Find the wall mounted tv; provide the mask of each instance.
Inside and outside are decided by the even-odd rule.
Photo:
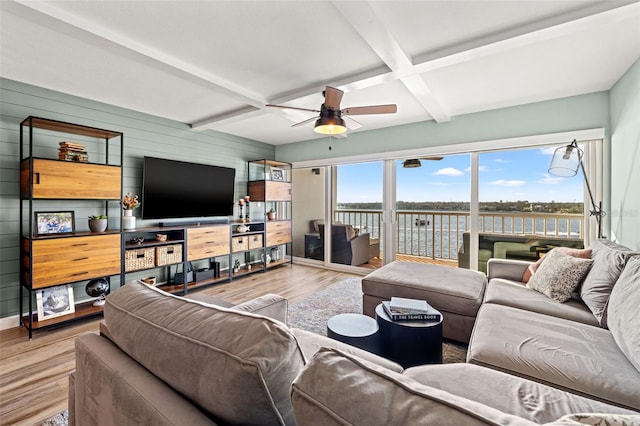
[[[235,169],[231,168],[150,157],[144,156],[142,203],[142,219],[192,218],[229,216],[233,215],[234,199]]]

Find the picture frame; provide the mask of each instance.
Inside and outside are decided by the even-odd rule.
[[[277,181],[284,181],[284,170],[280,168],[272,167],[271,168],[271,179]]]
[[[74,313],[75,309],[73,290],[72,285],[66,285],[39,289],[36,292],[36,303],[37,307],[38,321],[46,320]]]
[[[55,211],[53,212],[34,212],[35,216],[35,221],[36,227],[35,231],[36,235],[46,235],[67,233],[71,233],[75,232],[75,228],[74,211]]]

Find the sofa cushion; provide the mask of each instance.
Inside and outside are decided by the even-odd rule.
[[[417,382],[412,379],[370,363],[357,357],[334,350],[325,348],[316,353],[307,366],[295,380],[292,387],[292,399],[297,423],[306,426],[359,425],[432,425],[444,424],[442,419],[447,419],[447,425],[531,425],[535,424],[484,405]]]
[[[564,303],[559,303],[541,293],[531,289],[518,282],[498,278],[494,278],[489,282],[485,294],[484,303],[492,303],[501,305],[510,306],[529,311],[537,312],[555,317],[567,319],[599,327],[599,323],[590,310],[584,303],[571,299]]]
[[[540,266],[527,284],[529,288],[536,290],[559,302],[564,302],[570,299],[571,295],[590,268],[593,261],[589,259],[578,258],[553,250],[545,256],[545,260]]]
[[[640,257],[631,257],[627,263],[611,293],[607,309],[608,313],[607,318],[609,328],[617,344],[632,364],[640,371],[640,316],[639,312],[640,306]]]
[[[610,331],[605,329],[506,306],[487,303],[480,308],[467,354],[468,362],[503,371],[569,391],[590,398],[638,411],[640,407],[640,373],[618,347]]]
[[[568,413],[589,412],[631,414],[633,411],[614,406],[570,393],[556,388],[477,365],[460,363],[456,364],[432,365],[413,367],[405,370],[404,375],[422,384],[443,390],[455,395],[459,396],[478,402],[506,413],[512,414],[537,423],[543,423],[553,421]]]
[[[628,248],[607,240],[602,239],[600,240],[594,240],[589,247],[592,249],[592,257],[594,261],[592,268],[582,284],[580,291],[580,297],[584,302],[592,311],[603,327],[607,327],[606,310],[607,303],[612,290],[626,263],[629,257],[635,253]]]
[[[306,362],[294,336],[283,323],[253,314],[241,312],[178,297],[138,282],[130,282],[107,296],[104,317],[112,340],[126,353],[159,378],[219,420],[241,424],[293,424],[293,414],[289,395],[290,385]]]
[[[565,254],[575,257],[580,258],[587,259],[591,258],[592,250],[590,249],[578,249],[566,247],[554,247],[548,252],[555,251],[559,251]],[[523,276],[522,282],[527,283],[531,277],[537,270],[547,257],[548,256],[543,256],[534,263],[530,265],[524,273]]]

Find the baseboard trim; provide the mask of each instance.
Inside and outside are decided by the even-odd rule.
[[[2,318],[0,318],[0,330],[7,330],[7,329],[19,327],[19,318],[18,314],[13,316]]]

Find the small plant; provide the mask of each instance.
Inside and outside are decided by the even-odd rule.
[[[95,220],[108,219],[108,216],[106,215],[93,215],[88,217],[89,220]]]
[[[275,210],[272,208],[271,208],[268,213],[275,213]]]

